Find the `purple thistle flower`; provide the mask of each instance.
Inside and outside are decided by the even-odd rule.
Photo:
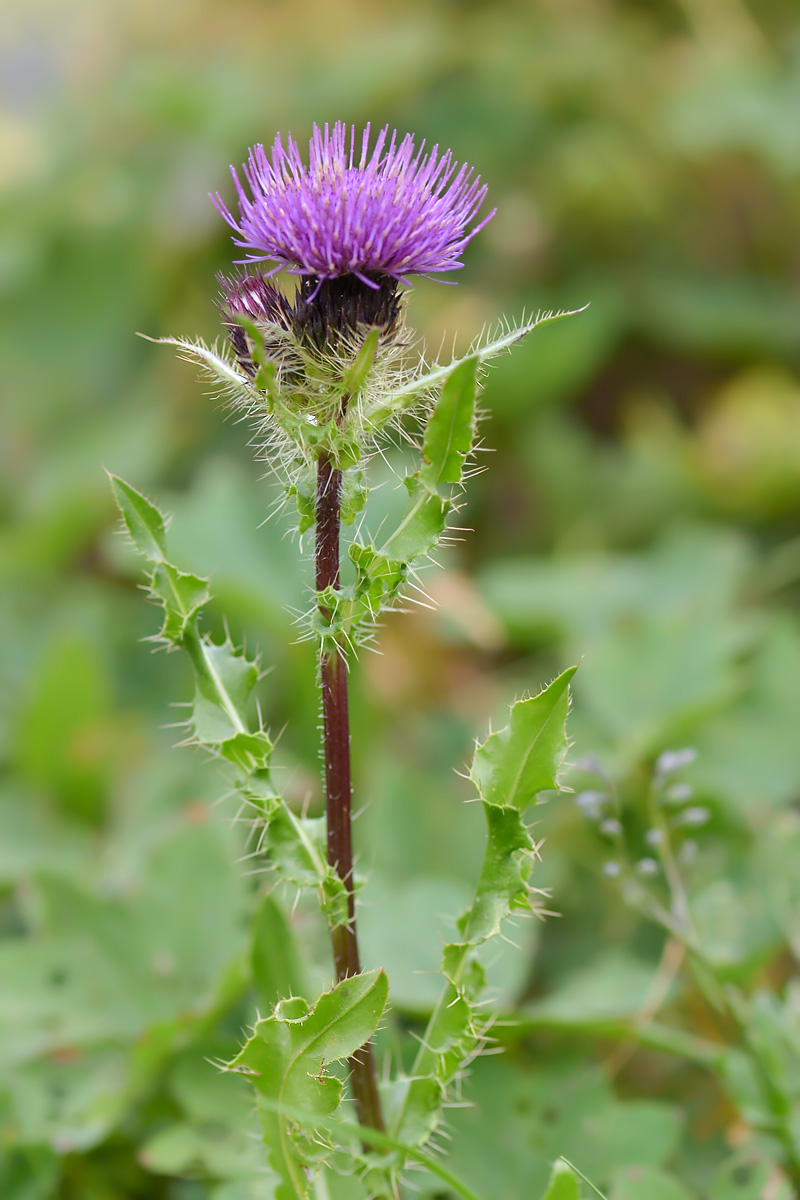
[[[270,161],[262,144],[252,148],[242,169],[250,195],[231,166],[239,203],[238,222],[218,194],[210,198],[235,233],[234,243],[250,253],[244,262],[270,261],[276,264],[271,274],[286,266],[295,274],[315,276],[320,281],[351,274],[372,288],[379,287],[375,277],[386,276],[403,281],[411,274],[432,274],[460,268],[464,248],[494,214],[494,210],[470,230],[488,190],[465,164],[459,167],[449,150],[440,156],[438,146],[423,155],[424,143],[417,150],[410,133],[399,142],[395,131],[388,140],[388,125],[379,134],[373,150],[369,153],[369,124],[363,133],[360,158],[355,157],[356,128],[337,121],[332,130],[314,125],[308,167],[304,165],[298,147],[290,135],[285,147],[280,135],[275,140]]]

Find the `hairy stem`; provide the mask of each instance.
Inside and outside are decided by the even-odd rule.
[[[350,741],[348,706],[348,673],[345,647],[339,646],[331,650],[321,649],[320,674],[323,717],[328,861],[342,879],[347,892],[348,923],[334,926],[330,932],[338,981],[361,972],[356,928],[352,857]],[[324,454],[318,461],[316,504],[316,537],[315,554],[316,588],[321,591],[329,587],[339,589],[339,551],[342,473],[333,467],[329,458]],[[351,1079],[359,1123],[383,1131],[384,1127],[371,1044],[367,1043],[349,1062]]]

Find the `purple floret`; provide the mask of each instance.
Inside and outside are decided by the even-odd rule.
[[[250,252],[244,262],[269,261],[296,273],[324,280],[352,274],[373,288],[380,274],[400,281],[413,274],[430,274],[458,269],[464,248],[494,214],[494,210],[470,230],[488,191],[467,165],[458,166],[449,150],[440,156],[437,146],[424,155],[424,143],[416,150],[411,134],[398,141],[396,131],[388,139],[388,126],[381,131],[370,154],[368,125],[363,133],[360,158],[355,157],[355,128],[338,121],[332,129],[313,127],[308,168],[303,163],[298,146],[290,135],[285,146],[279,134],[274,143],[270,160],[262,144],[252,148],[242,169],[249,193],[232,167],[239,205],[238,222],[217,193],[211,200],[236,234],[235,244]]]

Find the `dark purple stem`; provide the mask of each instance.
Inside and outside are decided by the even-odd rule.
[[[340,981],[361,971],[356,929],[352,855],[350,742],[348,704],[348,674],[345,648],[339,645],[332,650],[322,649],[320,667],[324,738],[328,862],[335,869],[346,887],[348,920],[330,931],[337,978]],[[328,587],[338,589],[340,581],[339,550],[342,473],[333,467],[328,456],[322,455],[318,461],[316,504],[316,537],[315,554],[316,588],[321,591]],[[349,1062],[353,1090],[359,1122],[383,1132],[384,1127],[371,1044],[367,1043]],[[331,616],[324,608],[322,616]]]

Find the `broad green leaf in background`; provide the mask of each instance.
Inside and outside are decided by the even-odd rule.
[[[168,1090],[181,1109],[181,1120],[164,1126],[142,1147],[141,1158],[149,1169],[160,1174],[192,1176],[202,1171],[216,1178],[247,1181],[259,1179],[262,1190],[267,1194],[272,1178],[264,1164],[264,1157],[258,1140],[258,1123],[252,1102],[252,1092],[247,1080],[233,1072],[222,1070],[215,1060],[226,1047],[200,1044],[178,1056],[168,1075]]]
[[[60,1160],[56,1154],[45,1147],[33,1145],[24,1149],[0,1151],[0,1193],[9,1200],[47,1200],[56,1193],[60,1168]]]
[[[482,578],[482,591],[491,609],[523,643],[557,642],[571,655],[582,657],[582,669],[576,681],[578,705],[574,732],[586,746],[605,747],[629,764],[660,747],[688,722],[702,720],[735,700],[739,656],[751,643],[755,629],[736,605],[737,592],[743,585],[748,564],[747,548],[738,537],[701,528],[689,528],[672,532],[647,555],[605,557],[584,554],[538,563],[527,559],[493,564]]]
[[[648,995],[652,987],[657,965],[616,950],[605,954],[592,963],[582,966],[566,977],[561,986],[546,996],[525,1006],[525,1015],[548,1026],[571,1028],[601,1020],[634,1016],[645,1008]]]
[[[794,1200],[794,1190],[785,1178],[773,1158],[763,1147],[756,1146],[736,1152],[719,1168],[712,1181],[710,1194],[716,1200],[762,1200],[766,1192],[774,1200]]]
[[[676,1180],[658,1168],[648,1167],[632,1167],[616,1173],[608,1200],[695,1200],[694,1195]]]
[[[592,1183],[606,1193],[615,1172],[627,1166],[663,1166],[674,1154],[681,1135],[682,1119],[678,1108],[665,1102],[616,1099],[602,1069],[563,1054],[539,1065],[534,1073],[525,1059],[514,1061],[507,1056],[478,1060],[473,1066],[467,1091],[471,1106],[450,1113],[452,1169],[479,1193],[495,1200],[518,1200],[519,1195],[540,1195],[546,1188],[553,1163],[561,1156],[577,1165]]]
[[[309,987],[301,953],[291,924],[284,910],[270,893],[263,895],[254,923],[252,934],[251,957],[253,976],[262,1003],[269,1008],[289,997],[309,997]]]
[[[106,815],[106,791],[111,773],[115,748],[113,733],[108,727],[111,682],[108,659],[88,629],[60,628],[42,643],[39,661],[31,672],[15,713],[15,744],[12,751],[20,782],[50,794],[63,814],[89,827],[101,825]]]

